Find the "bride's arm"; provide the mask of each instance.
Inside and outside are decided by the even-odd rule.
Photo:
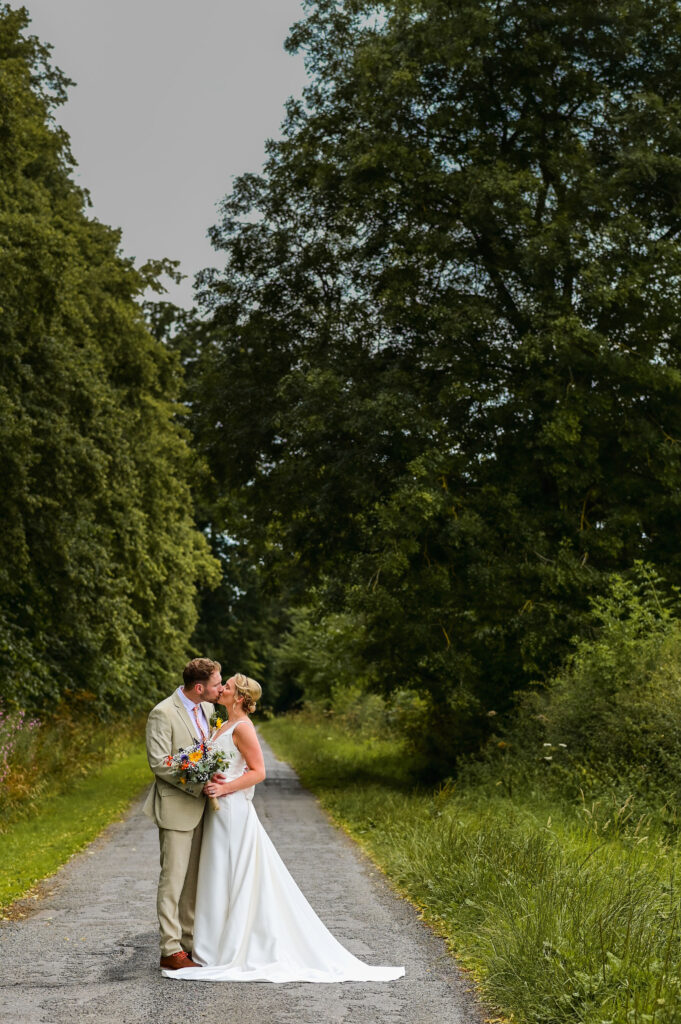
[[[252,787],[265,779],[266,775],[263,756],[256,732],[254,727],[250,724],[241,728],[232,735],[232,741],[244,758],[249,770],[237,778],[223,783],[210,780],[203,789],[206,794],[212,796],[223,796]]]

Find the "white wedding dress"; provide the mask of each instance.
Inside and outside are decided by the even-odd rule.
[[[163,971],[164,976],[177,980],[283,982],[389,981],[404,976],[404,967],[368,966],[349,953],[329,932],[296,885],[259,820],[252,802],[254,786],[220,798],[220,811],[206,810],[199,866],[194,932],[193,959],[203,967]],[[230,757],[227,779],[239,777],[248,766],[231,741],[237,723],[218,737],[217,742]]]

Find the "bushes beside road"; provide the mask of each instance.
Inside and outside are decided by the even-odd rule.
[[[476,974],[484,1000],[495,1010],[526,1024],[676,1024],[681,1018],[681,951],[677,883],[681,854],[678,813],[681,779],[678,756],[681,714],[681,624],[674,590],[667,594],[655,572],[640,565],[634,578],[613,577],[608,595],[594,602],[591,634],[575,644],[571,655],[555,677],[519,699],[514,714],[506,719],[490,710],[496,729],[479,757],[459,760],[457,774],[435,789],[423,784],[424,718],[419,715],[417,692],[387,702],[353,688],[335,689],[333,701],[264,724],[263,731],[280,756],[290,761],[333,816],[361,843],[394,883],[446,937],[452,952]]]
[[[102,829],[126,810],[132,800],[151,780],[144,747],[144,715],[133,721],[113,721],[105,724],[88,721],[77,723],[61,713],[44,724],[17,712],[2,711],[0,720],[0,911],[25,894],[37,882],[55,872],[69,857],[96,837]]]
[[[263,734],[281,757],[288,759],[338,823],[347,829],[405,895],[423,911],[424,918],[446,937],[451,951],[477,977],[483,999],[494,1010],[526,1024],[671,1024],[681,1019],[681,956],[676,879],[680,858],[675,813],[664,805],[654,814],[635,797],[623,801],[602,789],[595,799],[561,800],[555,790],[528,785],[510,792],[494,779],[450,783],[434,791],[413,786],[404,742],[349,733],[343,722],[310,713],[276,719],[262,725]]]

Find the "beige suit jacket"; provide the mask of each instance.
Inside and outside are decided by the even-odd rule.
[[[201,819],[205,805],[205,798],[202,793],[202,785],[189,783],[183,787],[165,762],[167,756],[191,745],[198,738],[195,726],[176,691],[153,708],[148,717],[146,736],[147,758],[155,779],[142,810],[161,828],[182,831],[194,830]],[[202,702],[203,709],[209,722],[214,709],[212,703]]]

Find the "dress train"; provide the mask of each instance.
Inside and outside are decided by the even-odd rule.
[[[194,938],[193,959],[204,966],[163,972],[165,976],[176,980],[300,982],[387,981],[403,977],[404,967],[368,966],[348,952],[326,928],[296,884],[260,822],[252,802],[253,788],[221,797],[219,812],[206,811],[198,877]],[[246,768],[245,761],[230,739],[237,722],[217,739],[231,758],[227,778],[238,778]]]

